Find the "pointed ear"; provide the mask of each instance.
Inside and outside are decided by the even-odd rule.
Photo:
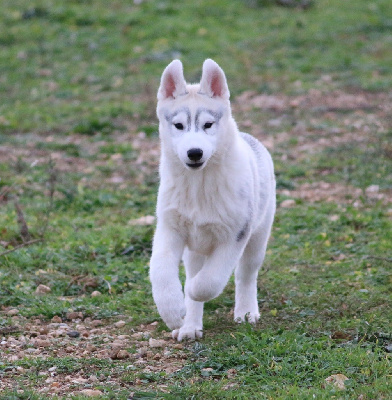
[[[230,98],[230,93],[227,84],[226,78],[224,73],[217,63],[210,59],[206,59],[204,62],[203,67],[202,77],[200,83],[200,93],[208,95],[210,97],[220,97],[227,100]]]
[[[161,80],[160,86],[157,94],[158,100],[163,100],[169,98],[175,98],[179,95],[186,93],[186,84],[183,73],[183,68],[182,64],[180,60],[173,60],[165,69],[162,75]]]

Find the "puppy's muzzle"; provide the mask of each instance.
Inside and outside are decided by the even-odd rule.
[[[187,155],[190,161],[192,161],[191,163],[187,163],[188,166],[192,168],[197,168],[203,165],[203,162],[200,162],[201,159],[203,155],[203,153],[202,149],[198,148],[193,148],[187,151]]]

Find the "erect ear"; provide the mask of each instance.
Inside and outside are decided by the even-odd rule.
[[[186,84],[183,73],[183,68],[182,64],[180,60],[173,60],[165,69],[162,75],[160,85],[157,96],[158,100],[163,100],[169,98],[175,98],[180,95],[186,93]]]
[[[226,78],[224,73],[217,63],[210,59],[206,59],[204,62],[203,67],[202,77],[200,83],[200,93],[205,94],[211,97],[220,97],[224,99],[229,100],[230,94],[227,84]]]

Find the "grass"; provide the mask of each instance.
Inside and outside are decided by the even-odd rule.
[[[7,358],[0,360],[0,379],[13,379],[15,387],[0,391],[0,399],[41,399],[46,377],[39,374],[55,366],[60,375],[103,376],[92,387],[102,391],[106,399],[151,398],[180,399],[388,399],[391,374],[391,288],[392,225],[391,214],[392,168],[389,93],[392,84],[391,27],[392,14],[388,0],[347,2],[319,0],[308,9],[279,7],[274,1],[144,1],[139,4],[124,1],[74,0],[64,3],[52,0],[4,0],[0,22],[0,253],[22,243],[14,202],[19,202],[32,239],[43,238],[43,242],[0,256],[0,306],[17,308],[28,323],[38,318],[48,322],[56,315],[64,318],[69,310],[82,311],[85,317],[103,320],[106,327],[123,315],[132,317],[122,332],[128,333],[159,319],[152,300],[148,269],[153,227],[127,224],[129,220],[154,214],[157,188],[158,145],[155,96],[162,70],[173,58],[182,58],[188,81],[199,80],[202,62],[208,56],[220,63],[227,75],[237,121],[257,136],[271,142],[278,183],[278,203],[294,197],[294,207],[279,207],[265,263],[268,271],[259,276],[259,301],[262,317],[257,327],[235,325],[230,314],[234,304],[234,288],[232,280],[222,295],[206,305],[204,338],[199,342],[186,344],[183,350],[173,350],[183,362],[177,371],[148,370],[133,361],[74,357],[56,358],[53,352],[41,359],[28,356],[12,361]],[[245,107],[234,100],[248,90],[301,103],[280,110]],[[339,372],[347,377],[344,391],[326,383],[324,379]],[[341,92],[364,98],[365,106],[338,102]],[[39,283],[49,286],[52,293],[38,297],[34,292]],[[14,320],[2,312],[0,329],[14,324]],[[161,339],[166,329],[161,321],[152,335]],[[87,399],[74,387],[72,398]],[[322,184],[327,187],[331,198],[322,193]],[[95,289],[103,293],[98,297],[89,296]],[[156,367],[155,360],[147,359],[147,366]],[[128,348],[131,354],[137,352],[137,346]],[[333,103],[319,104],[329,97]],[[20,366],[26,373],[14,372]]]

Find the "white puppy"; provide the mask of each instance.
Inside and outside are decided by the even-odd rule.
[[[256,322],[260,317],[257,299],[257,275],[264,258],[276,207],[275,180],[272,159],[263,145],[250,135],[240,132],[231,114],[228,88],[224,72],[214,61],[207,59],[204,63],[200,84],[187,85],[184,79],[182,65],[178,59],[168,65],[163,73],[159,90],[157,110],[161,143],[160,182],[157,204],[157,224],[150,263],[150,275],[154,300],[162,318],[179,341],[185,338],[194,339],[202,336],[203,303],[220,295],[234,270],[236,287],[234,317],[236,321]],[[179,265],[182,258],[186,269],[185,299],[179,277]]]

